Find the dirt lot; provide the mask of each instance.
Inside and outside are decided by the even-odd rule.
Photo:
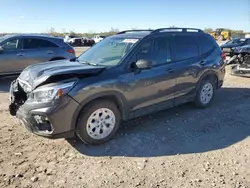
[[[132,187],[167,187],[180,188],[201,187],[250,188],[250,126],[249,122],[250,106],[250,79],[233,77],[227,74],[223,88],[217,94],[212,107],[203,110],[197,109],[190,103],[173,109],[160,112],[124,123],[115,139],[101,146],[88,147],[81,143],[63,139],[55,140],[50,140],[36,136],[26,131],[7,111],[9,82],[14,78],[0,79],[0,132],[0,187],[72,187],[76,188],[123,187],[127,188]]]
[[[74,49],[77,57],[78,56],[83,52],[85,51],[90,47],[75,47]]]

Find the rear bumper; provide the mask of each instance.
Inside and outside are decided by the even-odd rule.
[[[224,82],[222,81],[224,80],[219,80],[221,81],[218,81],[217,89],[220,89],[222,86]]]
[[[225,70],[226,63],[227,62],[223,61],[222,66],[218,71],[217,74],[218,72],[217,77],[218,75],[217,89],[219,89],[223,86],[224,80],[226,73],[226,68]]]

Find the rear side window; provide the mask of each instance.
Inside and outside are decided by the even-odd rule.
[[[215,40],[211,37],[207,35],[198,35],[197,37],[198,39],[202,55],[203,54],[205,54],[211,51],[216,47],[214,41],[212,40]]]
[[[178,61],[193,58],[197,57],[199,54],[198,46],[197,44],[197,40],[194,35],[175,35],[174,38],[175,46],[174,44],[175,50],[175,60]]]
[[[35,39],[31,38],[29,39],[25,39],[24,42],[24,49],[32,49],[47,48],[53,48],[58,47],[57,45],[49,41],[41,39]]]

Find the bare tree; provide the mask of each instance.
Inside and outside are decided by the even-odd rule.
[[[204,31],[204,32],[209,33],[210,33],[214,30],[212,28],[208,27],[209,28],[205,28]]]
[[[55,28],[51,27],[48,31],[48,34],[53,35],[57,34],[56,33],[56,32]]]

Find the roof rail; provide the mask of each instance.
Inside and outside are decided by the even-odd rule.
[[[145,29],[140,29],[138,30],[127,30],[116,33],[119,34],[123,34],[131,32],[140,32],[147,31],[151,32],[155,30]]]
[[[204,32],[203,30],[194,28],[159,28],[161,29],[157,29],[152,32],[152,33],[163,32],[170,32],[174,31],[181,32]]]

